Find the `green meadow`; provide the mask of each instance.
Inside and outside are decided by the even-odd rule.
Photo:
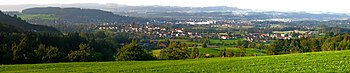
[[[104,73],[108,72],[137,73],[151,73],[186,72],[208,72],[212,73],[225,72],[237,72],[241,73],[254,72],[275,72],[279,73],[284,72],[350,72],[350,51],[332,51],[330,52],[320,52],[297,54],[280,55],[270,56],[244,57],[208,58],[180,60],[141,61],[123,61],[101,62],[84,62],[62,63],[34,64],[27,64],[5,65],[0,65],[0,72],[3,73],[31,72],[34,73],[54,73],[77,72],[85,72],[89,73],[91,72]]]

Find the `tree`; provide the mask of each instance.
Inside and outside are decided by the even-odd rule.
[[[337,48],[337,50],[343,50],[347,49],[347,46],[348,44],[346,39],[342,40],[339,44]]]
[[[218,56],[221,57],[226,57],[226,48],[225,48],[219,52]]]
[[[35,54],[36,52],[37,59],[38,57],[41,61],[46,62],[59,62],[60,60],[61,58],[62,60],[62,53],[58,51],[60,50],[56,47],[51,46],[47,47],[43,44],[40,44],[37,50],[34,50]]]
[[[308,39],[302,39],[300,42],[301,52],[304,53],[302,52],[307,52],[311,51],[310,48],[311,50],[311,46],[318,46],[313,44],[312,45],[312,40]]]
[[[300,51],[300,47],[299,49],[298,43],[293,40],[292,41],[289,47],[290,48],[290,52],[288,53],[299,53]]]
[[[19,44],[14,43],[11,48],[11,49],[13,56],[12,60],[16,63],[26,63],[35,62],[31,59],[35,58],[33,57],[34,55],[33,50],[29,44],[31,44],[31,42],[28,42],[28,37],[27,39],[26,35],[21,35],[24,36],[22,39],[21,38]]]
[[[246,46],[242,45],[240,47],[238,56],[242,57],[245,56],[246,52],[245,47]]]
[[[309,45],[308,45],[310,50],[313,52],[321,51],[320,50],[321,48],[319,44],[319,40],[318,42],[317,39],[314,39],[309,42],[311,44]],[[307,46],[306,44],[305,46]]]
[[[228,49],[226,53],[226,56],[229,57],[233,57],[234,55],[233,51],[230,49]]]
[[[8,45],[4,44],[0,44],[0,64],[10,63],[12,59],[11,56],[10,49],[7,47],[6,46]]]
[[[136,43],[138,42],[132,41],[133,42],[129,44],[124,46],[125,47],[121,48],[117,54],[116,60],[119,61],[141,61],[150,60],[154,59],[152,55],[153,54],[148,53],[147,50],[144,49],[139,45]]]
[[[275,49],[275,46],[273,45],[268,45],[265,47],[267,50],[267,55],[275,55],[275,51],[274,53]]]
[[[167,48],[161,50],[160,53],[160,59],[176,60],[189,58],[190,56],[190,52],[186,46],[185,45],[181,45],[180,42],[172,42],[170,46]]]
[[[330,44],[329,44],[331,40],[328,38],[323,44],[321,48],[322,51],[329,51],[329,48]]]
[[[208,47],[206,43],[203,43],[202,46],[202,48],[207,48]]]
[[[258,43],[255,48],[259,49],[257,50],[262,50],[263,48],[263,44]]]
[[[224,48],[224,50],[221,50],[218,54],[219,57],[230,57],[234,56],[233,51],[229,49]]]
[[[345,50],[349,50],[350,48],[350,39],[349,41],[348,39],[346,48],[343,49]]]
[[[336,50],[337,46],[337,43],[335,41],[331,41],[328,45],[328,51],[332,51]]]
[[[248,44],[248,48],[254,48],[258,45],[257,44],[256,42],[251,42],[249,43]]]
[[[83,62],[91,60],[92,56],[91,55],[91,51],[92,51],[89,46],[88,44],[84,44],[82,42],[79,46],[79,50],[77,51],[70,51],[72,52],[68,54],[68,57],[70,61],[79,61]]]
[[[199,48],[198,50],[197,46],[196,44],[192,50],[192,54],[191,52],[192,58],[198,58],[199,56]]]

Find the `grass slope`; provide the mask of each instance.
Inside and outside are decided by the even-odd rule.
[[[218,54],[221,50],[225,50],[224,49],[223,47],[219,48],[199,48],[199,53],[201,54],[205,54],[218,55]],[[249,48],[245,48],[246,50],[246,56],[250,56],[254,54],[256,54],[258,56],[265,56],[266,55],[266,51],[265,50],[261,50]],[[239,52],[239,48],[228,47],[224,47],[228,50],[232,50],[234,54],[240,53]]]
[[[20,17],[25,20],[43,20],[50,21],[59,20],[59,18],[54,15],[50,14],[23,14],[18,17]]]
[[[350,72],[350,51],[335,51],[331,52],[323,52],[300,54],[291,54],[287,55],[267,56],[253,57],[235,58],[219,58],[199,59],[179,60],[157,61],[138,61],[116,62],[89,62],[67,63],[63,63],[41,64],[34,64],[12,65],[0,65],[0,73],[7,72],[37,72],[48,73],[55,72],[59,73],[66,72],[99,72],[103,73],[108,72],[128,72],[141,73],[158,72],[162,73],[175,72],[216,72],[214,73],[223,72],[276,72],[278,73],[283,72]]]
[[[217,56],[220,51],[225,49],[223,47],[219,48],[204,48],[198,47],[199,51],[199,54],[208,54]],[[261,50],[249,48],[245,48],[246,50],[246,56],[250,56],[254,55],[261,56],[265,56],[267,55],[265,50]],[[225,47],[227,50],[232,50],[234,54],[237,54],[239,52],[239,48]],[[160,55],[160,51],[162,50],[154,50],[152,51],[153,55],[158,57]],[[189,47],[192,48],[194,47]]]

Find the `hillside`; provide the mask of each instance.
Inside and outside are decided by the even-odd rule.
[[[330,52],[318,52],[314,53],[294,54],[285,55],[269,56],[252,57],[236,58],[219,58],[199,59],[179,60],[157,61],[138,61],[116,62],[89,62],[67,63],[38,64],[11,65],[1,65],[0,72],[39,72],[43,73],[52,72],[104,72],[131,72],[135,73],[146,72],[159,72],[163,73],[174,72],[225,72],[236,72],[240,73],[245,72],[278,72],[276,73],[285,72],[350,72],[350,67],[348,66],[350,63],[350,51],[334,51]]]
[[[38,25],[34,25],[27,22],[18,18],[7,15],[1,12],[0,13],[0,31],[7,32],[13,32],[26,31],[30,31],[45,32],[60,32],[54,28],[45,26]]]
[[[110,12],[94,9],[90,9],[72,8],[68,8],[50,7],[44,7],[40,8],[31,8],[23,10],[22,13],[24,15],[19,15],[30,22],[38,24],[92,24],[111,23],[116,23],[120,24],[127,23],[146,23],[148,20],[140,18],[129,17],[125,16],[116,15]]]
[[[304,20],[336,20],[346,18],[350,18],[349,13],[346,14],[342,13],[323,12],[307,11],[296,12],[274,11],[265,11],[253,9],[245,9],[234,7],[221,6],[199,7],[189,7],[167,6],[159,6],[155,5],[151,6],[131,6],[119,4],[105,4],[85,3],[81,3],[77,4],[57,4],[35,5],[0,5],[0,9],[1,9],[9,11],[20,11],[27,8],[36,7],[45,7],[49,6],[54,7],[74,7],[81,8],[94,9],[98,9],[110,11],[116,14],[123,15],[131,16],[134,17],[157,18],[156,20],[162,20],[165,18],[175,18],[202,19],[215,19],[217,20],[222,19],[226,19],[230,20],[235,19],[254,19],[252,20],[259,19],[277,19],[281,18],[285,19]],[[166,20],[169,21],[171,20]]]
[[[350,16],[345,14],[339,13],[335,13],[321,12],[317,13],[313,12],[292,12],[270,11],[263,11],[251,9],[243,9],[235,7],[220,6],[204,7],[188,7],[166,6],[116,6],[116,8],[110,8],[112,12],[116,13],[117,14],[125,15],[137,17],[145,17],[150,18],[159,17],[163,18],[184,19],[205,19],[209,20],[213,19],[218,20],[230,20],[234,19],[238,20],[243,18],[244,19],[255,20],[276,19],[284,19],[305,20],[334,20],[346,18],[350,18]]]
[[[14,26],[6,24],[1,24],[0,22],[0,31],[3,32],[18,32],[23,31],[23,30]]]

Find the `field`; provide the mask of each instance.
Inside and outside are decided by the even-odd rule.
[[[299,33],[303,34],[307,32],[308,31],[273,31],[273,33],[283,34],[294,33],[292,32]]]
[[[207,54],[216,55],[222,50],[224,50],[224,48],[199,48],[199,53],[202,54]],[[266,55],[266,51],[262,50],[259,50],[250,48],[246,48],[246,54],[247,56],[251,56],[252,54],[256,54],[258,56],[265,56]],[[236,54],[239,52],[239,48],[227,48],[225,49],[229,49],[233,51],[235,55]]]
[[[292,54],[284,55],[252,57],[245,57],[241,58],[237,57],[229,58],[209,58],[181,60],[175,60],[153,61],[129,61],[123,62],[119,61],[115,62],[88,62],[66,63],[62,63],[40,64],[33,64],[11,65],[0,65],[0,73],[28,72],[39,73],[49,73],[54,72],[58,73],[67,72],[96,72],[100,73],[111,72],[118,72],[147,73],[160,72],[158,73],[189,72],[216,72],[214,73],[223,72],[275,72],[279,73],[290,72],[350,72],[350,51],[333,51],[331,52],[322,52],[299,54]]]
[[[220,46],[234,46],[231,44],[236,44],[234,42],[242,41],[245,39],[240,39],[242,38],[238,39],[226,40],[221,40],[221,41],[218,39],[212,39],[210,40],[210,44]],[[178,41],[182,43],[191,44],[203,45],[202,44],[204,43],[196,42],[192,42],[185,39],[170,39],[169,41],[173,42],[174,41]],[[158,41],[165,41],[165,39],[157,39],[159,40],[155,40]],[[225,44],[227,45],[222,45]]]
[[[208,54],[217,56],[220,51],[223,50],[224,50],[224,48],[199,48],[199,54]],[[252,56],[250,55],[256,54],[258,56],[264,56],[266,55],[266,51],[262,50],[253,49],[249,48],[246,48],[246,55],[248,56]],[[153,55],[158,57],[160,53],[160,50],[153,50],[152,53],[153,51]],[[228,49],[229,49],[233,51],[235,53],[233,54],[237,54],[239,51],[239,49],[237,48],[225,48]]]
[[[22,14],[18,16],[25,20],[50,20],[50,21],[54,20],[58,20],[59,18],[54,15],[46,14]]]
[[[233,44],[238,41],[243,41],[243,39],[227,40],[221,40],[221,41],[217,39],[211,39],[210,42],[210,44],[214,44],[210,46],[218,46],[218,48],[203,48],[200,46],[196,47],[199,49],[199,53],[202,54],[208,54],[217,56],[218,53],[222,50],[224,50],[224,48],[231,50],[235,53],[233,54],[237,54],[239,50],[239,48],[235,48]],[[266,51],[265,50],[261,50],[250,48],[246,48],[246,55],[248,56],[252,56],[250,55],[256,54],[258,56],[264,56],[266,55]],[[169,41],[180,41],[181,43],[192,44],[202,45],[202,43],[192,42],[186,41],[188,40],[180,39],[172,39]],[[160,50],[153,50],[153,55],[158,56],[159,56],[160,52]],[[162,39],[160,40],[156,40],[159,41],[165,41]],[[223,43],[227,44],[225,45],[221,44]],[[194,47],[189,47],[192,48]]]

